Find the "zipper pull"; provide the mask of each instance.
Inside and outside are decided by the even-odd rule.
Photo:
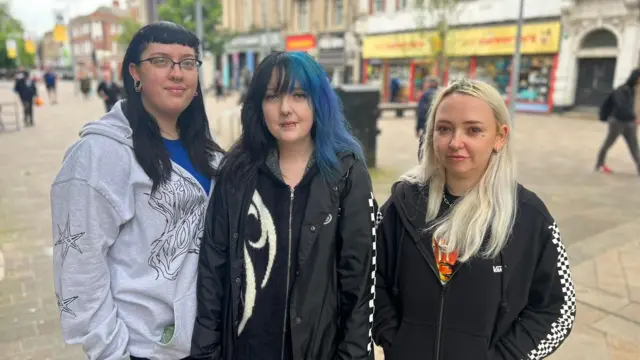
[[[293,200],[294,198],[294,188],[291,188],[290,186],[290,200]]]

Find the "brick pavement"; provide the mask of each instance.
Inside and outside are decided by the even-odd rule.
[[[552,359],[640,359],[640,212],[640,179],[635,173],[626,148],[621,140],[610,152],[610,165],[620,173],[609,177],[592,173],[592,167],[596,151],[604,135],[604,126],[596,122],[550,116],[518,115],[515,132],[521,182],[539,194],[559,223],[571,258],[579,301],[577,321],[572,335]],[[63,83],[60,96],[60,104],[36,109],[36,128],[0,133],[0,269],[4,260],[4,280],[0,273],[0,360],[17,359],[83,359],[79,347],[63,345],[58,322],[59,316],[51,280],[51,228],[49,206],[49,186],[58,168],[64,151],[77,137],[78,130],[85,121],[97,118],[104,108],[98,100],[84,101],[75,97],[69,84]],[[412,120],[384,117],[380,123],[378,169],[372,172],[378,199],[382,202],[388,195],[390,185],[398,174],[415,164],[415,142]],[[227,147],[237,129],[229,125],[235,117],[234,98],[217,105],[213,99],[208,99],[207,107],[212,127],[220,143]],[[5,99],[12,96],[5,86],[0,86],[0,98]]]

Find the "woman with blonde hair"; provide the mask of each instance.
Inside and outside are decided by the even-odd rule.
[[[428,119],[421,163],[402,177],[393,187],[391,197],[382,207],[383,218],[378,229],[377,271],[374,326],[373,332],[376,343],[384,348],[386,360],[433,359],[437,360],[542,359],[556,350],[569,334],[574,323],[576,308],[575,294],[567,257],[557,226],[544,204],[535,194],[517,183],[508,111],[500,94],[489,85],[478,81],[462,80],[451,84],[435,97]]]

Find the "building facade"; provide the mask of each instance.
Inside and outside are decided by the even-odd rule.
[[[366,7],[362,1],[336,0],[223,0],[223,27],[238,34],[225,46],[225,53],[220,60],[219,69],[223,75],[225,85],[236,89],[239,85],[239,72],[246,67],[251,73],[265,54],[273,50],[288,51],[305,51],[316,58],[324,68],[334,84],[356,82],[360,75],[359,45],[355,29],[356,18]]]
[[[95,78],[100,77],[99,69],[110,70],[115,76],[119,73],[125,49],[118,43],[117,38],[122,30],[120,22],[123,17],[129,16],[129,13],[117,8],[104,6],[99,8],[89,15],[77,17],[70,20],[69,25],[70,42],[76,73],[86,73]]]
[[[416,2],[411,0],[397,1],[371,0],[363,44],[363,77],[365,82],[379,85],[384,99],[389,100],[392,81],[400,84],[401,90],[397,101],[416,101],[421,94],[425,77],[431,75],[443,75],[446,81],[464,77],[480,79],[494,85],[503,95],[505,100],[509,101],[512,56],[515,50],[519,1],[510,0],[486,0],[464,1],[440,15],[415,6]],[[522,63],[516,108],[521,111],[548,112],[553,108],[554,77],[558,62],[562,29],[560,4],[558,0],[525,1],[524,16],[525,20],[521,37]],[[443,42],[436,28],[439,20],[445,20],[449,25]],[[446,60],[444,68],[440,69],[440,56],[443,50]]]
[[[624,83],[631,71],[640,65],[640,0],[606,0],[598,1],[576,0],[563,0],[562,5],[563,34],[558,67],[556,75],[556,86],[554,94],[554,103],[558,108],[583,107],[599,107],[607,95],[617,86]]]

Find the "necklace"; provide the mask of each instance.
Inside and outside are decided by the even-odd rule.
[[[443,194],[443,198],[445,203],[450,207],[454,206],[453,205],[446,197],[447,196]]]

